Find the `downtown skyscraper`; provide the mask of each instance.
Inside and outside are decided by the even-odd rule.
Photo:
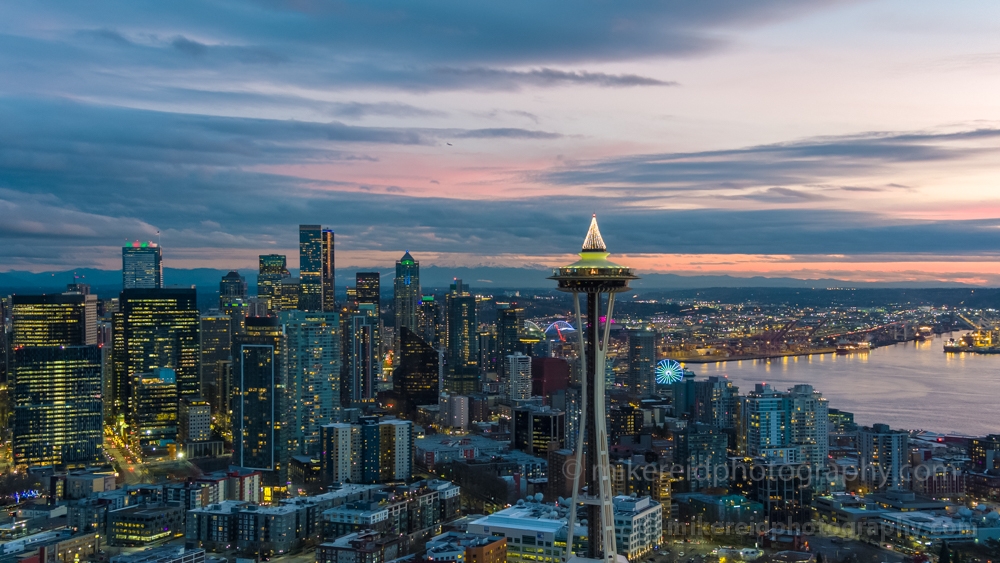
[[[335,280],[335,238],[333,229],[323,228],[321,232],[322,268],[322,289],[323,293],[322,302],[322,311],[329,313],[337,311],[336,303]]]
[[[628,369],[627,373],[628,391],[635,398],[646,398],[651,396],[655,393],[656,379],[655,369],[656,357],[656,332],[638,327],[638,329],[627,329],[627,362]]]
[[[233,386],[231,397],[233,444],[233,463],[239,466],[263,471],[265,483],[272,486],[286,483],[291,445],[288,434],[295,416],[289,407],[286,385],[287,377],[284,356],[286,352],[286,336],[277,317],[251,317],[247,319],[245,334],[235,335],[233,347]]]
[[[322,291],[323,287],[322,278],[323,255],[322,250],[322,227],[318,225],[300,225],[299,236],[300,261],[299,266],[299,287],[298,308],[307,311],[321,311],[323,302]]]
[[[479,392],[478,355],[478,331],[476,299],[460,279],[456,279],[446,296],[445,317],[446,326],[445,335],[445,342],[447,369],[444,385],[446,392],[463,395]]]
[[[341,352],[340,348],[339,315],[335,312],[286,311],[280,314],[281,323],[284,327],[287,344],[285,358],[288,389],[287,393],[291,399],[292,425],[288,434],[298,453],[306,455],[316,455],[320,450],[320,428],[337,420],[340,404]]]
[[[113,317],[112,379],[111,384],[114,414],[125,415],[132,395],[131,382],[135,374],[151,372],[154,368],[170,368],[176,372],[176,381],[179,397],[198,397],[200,392],[200,314],[197,307],[196,289],[191,288],[164,289],[124,289],[119,297],[120,309]]]
[[[136,241],[122,248],[122,261],[123,289],[133,289],[137,288],[148,289],[163,288],[162,253],[158,244],[151,242],[143,242]]]
[[[269,313],[280,310],[281,293],[283,281],[291,277],[287,267],[285,255],[269,254],[259,256],[259,267],[257,283],[257,293],[259,298],[264,300]]]
[[[103,442],[103,401],[101,379],[101,353],[97,343],[95,296],[75,292],[61,295],[13,296],[11,300],[12,341],[13,457],[17,466],[61,464],[83,466],[101,461]]]
[[[399,342],[402,326],[414,333],[417,333],[418,319],[418,310],[421,299],[419,268],[419,262],[415,261],[408,251],[396,262],[394,282],[395,328],[396,338]]]

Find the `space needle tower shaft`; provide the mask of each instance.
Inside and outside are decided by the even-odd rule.
[[[617,563],[608,436],[606,421],[605,389],[606,355],[616,293],[628,290],[628,282],[637,278],[630,269],[606,260],[609,254],[598,227],[595,214],[592,220],[580,254],[580,260],[568,266],[556,268],[550,278],[557,282],[558,290],[573,293],[580,348],[581,378],[581,405],[573,475],[573,500],[569,514],[566,555],[567,561],[573,554],[573,539],[578,503],[583,503],[587,512],[588,542],[586,559]],[[586,299],[586,316],[584,321],[581,309],[581,293]],[[581,494],[581,477],[587,491]]]

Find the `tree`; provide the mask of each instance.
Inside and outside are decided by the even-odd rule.
[[[946,541],[942,541],[941,548],[939,555],[938,563],[951,563],[950,551],[949,550]]]

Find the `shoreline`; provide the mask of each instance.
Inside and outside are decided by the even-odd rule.
[[[669,356],[680,363],[703,364],[718,363],[736,361],[780,359],[790,357],[796,357],[816,355],[836,354],[836,347],[829,347],[827,348],[819,348],[809,351],[764,355],[731,356],[721,357],[699,356],[689,357]],[[868,353],[868,351],[863,352],[853,351],[849,355],[861,353]]]

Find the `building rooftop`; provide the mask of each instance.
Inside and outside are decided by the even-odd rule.
[[[132,553],[116,555],[110,559],[111,563],[158,563],[178,559],[186,553],[191,553],[203,551],[202,549],[188,549],[178,546],[163,546]]]

